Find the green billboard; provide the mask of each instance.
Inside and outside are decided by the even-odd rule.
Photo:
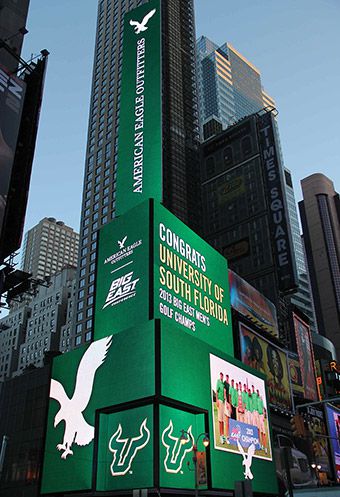
[[[87,346],[56,358],[53,366],[41,492],[44,494],[86,490],[113,491],[137,488],[165,488],[194,489],[194,444],[199,441],[197,449],[206,459],[199,474],[200,487],[212,489],[233,489],[235,480],[251,479],[254,491],[268,494],[276,492],[276,479],[273,459],[270,425],[264,376],[258,373],[203,341],[191,336],[169,320],[163,319],[149,322],[96,341]],[[219,381],[225,381],[228,374],[232,385],[235,379],[250,388],[248,394],[252,399],[252,408],[248,405],[239,413],[230,391],[230,402],[236,406],[226,419],[225,398],[221,400],[218,390]],[[209,433],[210,445],[205,451],[200,434]],[[185,443],[181,443],[181,434],[186,436]]]
[[[94,331],[96,339],[115,333],[148,319],[163,318],[179,326],[184,332],[201,339],[225,352],[233,355],[233,340],[232,335],[227,260],[165,208],[151,201],[147,201],[100,229],[97,265],[96,296]]]
[[[149,271],[148,267],[149,253],[149,207],[147,201],[140,206],[134,208],[129,213],[102,227],[99,233],[97,264],[95,319],[95,330],[94,334],[96,339],[115,333],[149,319]]]
[[[116,202],[118,215],[123,214],[139,203],[149,198],[154,198],[158,201],[162,201],[162,127],[161,108],[162,104],[161,93],[161,4],[159,0],[152,0],[126,14],[124,18],[124,33],[120,109],[117,179],[117,197]]]
[[[160,405],[160,437],[159,441],[160,447],[160,487],[167,488],[193,489],[195,485],[195,476],[194,472],[195,468],[193,458],[193,447],[200,434],[205,433],[205,423],[204,414],[198,414],[171,407],[164,405]],[[203,450],[202,437],[200,437],[200,441],[199,450]],[[181,437],[186,439],[183,444]],[[206,489],[206,484],[201,486]]]
[[[155,369],[154,322],[147,322],[137,327],[116,335],[103,338],[69,353],[57,357],[53,364],[45,450],[41,492],[48,493],[91,489],[95,431],[95,414],[97,409],[119,404],[150,396],[155,394]]]
[[[139,407],[111,413],[100,413],[99,424],[96,489],[100,491],[145,488],[152,488],[154,481],[154,456],[153,437],[154,433],[153,410],[152,404]]]
[[[207,412],[210,443],[208,450],[208,458],[210,465],[211,489],[233,489],[235,481],[250,479],[254,491],[262,494],[275,494],[277,490],[276,472],[273,457],[267,389],[265,383],[265,376],[217,349],[207,345],[202,341],[182,333],[178,326],[163,321],[161,329],[161,363],[162,395],[172,399],[172,402],[182,402]],[[247,385],[253,394],[253,384],[255,392],[259,390],[260,401],[254,406],[243,409],[242,417],[238,412],[238,402],[232,401],[235,407],[227,417],[226,412],[226,398],[224,394],[226,375],[228,375],[230,384],[237,381]],[[221,405],[221,419],[219,413],[217,387],[218,379],[223,383]],[[254,415],[255,409],[259,414]],[[251,417],[247,412],[251,410]]]
[[[233,342],[231,324],[227,260],[201,238],[161,205],[154,205],[154,317],[164,318],[177,325],[191,335],[201,339],[225,352],[233,354]]]

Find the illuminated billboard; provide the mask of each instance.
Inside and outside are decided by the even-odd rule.
[[[153,408],[151,404],[121,411],[117,411],[110,413],[99,413],[98,449],[96,479],[96,490],[101,491],[146,488],[153,487],[154,479],[154,456],[153,445],[154,427]]]
[[[318,400],[318,395],[317,391],[315,370],[314,357],[309,326],[293,312],[293,319],[297,349],[298,353],[305,396],[305,398],[312,400]]]
[[[233,364],[211,354],[210,359],[210,372],[212,399],[212,413],[214,428],[214,447],[219,450],[233,452],[244,455],[249,454],[253,457],[272,460],[272,456],[268,416],[268,410],[264,380]]]
[[[304,388],[303,384],[300,364],[298,356],[292,353],[288,354],[288,360],[289,370],[292,388],[294,394],[303,398],[304,394]]]
[[[207,464],[211,472],[210,479],[212,489],[234,489],[235,481],[246,479],[245,473],[247,468],[242,462],[252,460],[249,468],[253,476],[252,485],[254,492],[267,493],[274,493],[278,490],[274,463],[272,459],[272,447],[268,401],[265,384],[265,376],[252,370],[234,358],[187,334],[182,333],[180,328],[166,321],[161,328],[161,373],[162,395],[172,399],[172,402],[182,402],[202,410],[208,418],[203,431],[209,432],[210,444],[207,450]],[[221,369],[215,369],[211,374],[212,364],[222,364],[222,371],[224,375],[230,371],[235,374],[234,381],[238,377],[252,388],[259,390],[267,416],[263,418],[265,432],[259,435],[257,426],[252,425],[253,421],[247,424],[230,419],[230,432],[229,443],[221,444],[215,400],[216,385]],[[254,442],[254,456],[248,459],[248,449]],[[254,420],[263,422],[261,417],[254,414]],[[240,440],[241,449],[240,451],[236,440]],[[177,433],[179,428],[188,429],[184,426],[177,427]],[[259,447],[260,439],[264,449]],[[260,412],[262,406],[257,404]]]
[[[154,323],[150,321],[116,335],[105,337],[88,345],[57,357],[53,363],[50,397],[41,492],[49,493],[90,489],[92,485],[92,470],[93,466],[96,410],[150,396],[155,394],[155,366]]]
[[[330,442],[332,451],[333,459],[336,481],[340,484],[340,409],[327,405],[326,409],[330,439]]]
[[[250,329],[241,323],[239,323],[240,335],[240,345],[241,359],[243,363],[267,375],[268,397],[269,403],[274,405],[283,409],[292,410],[292,404],[291,391],[288,370],[286,353],[273,344],[259,336]]]
[[[7,200],[10,184],[19,131],[24,100],[26,86],[23,80],[18,79],[15,75],[11,74],[6,68],[0,65],[0,236],[5,222]]]
[[[98,249],[94,333],[96,339],[122,330],[148,319],[163,318],[179,326],[183,331],[231,354],[233,353],[227,261],[215,250],[165,208],[150,201],[145,202],[101,229],[99,235]]]
[[[154,317],[165,318],[185,329],[193,336],[203,339],[212,345],[232,354],[233,346],[231,327],[230,305],[227,262],[221,255],[166,209],[160,205],[155,205],[154,230]]]
[[[252,321],[257,326],[276,337],[280,336],[279,335],[276,309],[273,303],[269,300],[251,285],[233,271],[229,270],[229,281],[231,305],[234,309]]]
[[[162,201],[162,132],[161,109],[162,104],[161,77],[161,2],[157,0],[152,0],[147,3],[127,13],[124,18],[124,33],[119,132],[117,179],[117,215],[123,214],[138,204],[150,198]]]

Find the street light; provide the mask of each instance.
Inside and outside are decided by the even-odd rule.
[[[318,486],[320,481],[319,478],[319,471],[321,470],[322,466],[320,464],[312,463],[311,466],[315,473],[315,475],[317,479],[317,484]]]
[[[195,497],[198,497],[198,491],[197,468],[197,452],[198,442],[201,437],[203,437],[202,444],[203,442],[204,447],[208,447],[210,440],[208,434],[204,432],[200,433],[197,438],[196,441],[191,433],[190,434],[186,431],[181,429],[180,443],[183,445],[188,442],[188,438],[191,439],[193,444],[192,449],[193,455],[192,460],[194,464],[195,480]]]

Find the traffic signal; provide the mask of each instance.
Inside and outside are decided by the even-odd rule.
[[[300,437],[305,437],[306,433],[305,430],[304,421],[301,415],[297,414],[296,414],[291,418],[290,422],[292,427],[293,436]]]

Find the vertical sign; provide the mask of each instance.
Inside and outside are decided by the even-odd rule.
[[[159,0],[153,0],[125,15],[124,22],[124,36],[122,78],[120,108],[120,116],[117,177],[117,214],[121,215],[139,203],[149,198],[154,198],[158,201],[162,201],[162,142],[161,93],[161,9]]]
[[[94,327],[94,336],[96,340],[149,320],[149,262],[148,258],[149,250],[149,214],[148,201],[141,206],[137,207],[128,214],[102,227],[99,233],[97,264],[96,295]]]
[[[13,163],[15,154],[19,129],[20,124],[25,92],[25,83],[10,73],[2,66],[0,66],[0,236],[3,227],[5,216],[7,200],[12,172]]]
[[[304,387],[305,398],[312,400],[318,400],[318,397],[316,385],[316,381],[314,357],[309,326],[296,315],[293,312],[293,318],[297,348],[300,363],[303,387]]]
[[[284,190],[282,174],[275,139],[273,118],[270,112],[258,117],[258,124],[259,140],[263,164],[263,172],[267,191],[269,212],[269,220],[272,236],[272,240],[278,275],[279,287],[282,292],[289,292],[297,287],[297,275],[295,262],[292,256],[293,250],[292,240],[290,230],[287,205]]]

